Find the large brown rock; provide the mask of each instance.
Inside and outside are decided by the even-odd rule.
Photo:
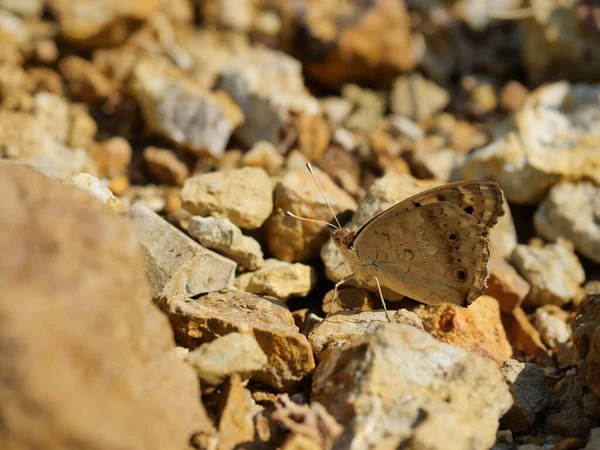
[[[0,283],[3,289],[0,298],[0,415],[0,448],[21,449],[41,448],[48,449],[83,448],[108,449],[183,449],[193,433],[211,431],[212,427],[199,401],[199,391],[195,373],[176,355],[169,323],[151,303],[144,271],[144,260],[134,226],[82,190],[55,182],[30,170],[0,163],[0,191],[3,195],[0,211]]]

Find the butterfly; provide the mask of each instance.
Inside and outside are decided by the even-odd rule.
[[[333,298],[336,298],[338,288],[344,283],[354,279],[360,283],[375,281],[386,315],[387,310],[381,286],[426,304],[452,303],[466,307],[483,294],[489,274],[487,264],[490,256],[489,239],[490,230],[504,213],[502,190],[496,182],[480,181],[462,181],[443,185],[419,193],[393,206],[379,214],[366,223],[355,233],[342,227],[317,180],[311,166],[306,164],[335,219],[337,226],[328,222],[316,221],[332,227],[331,236],[335,245],[340,251],[352,269],[352,273],[335,284]],[[296,216],[288,212],[290,216],[303,220],[315,221]]]

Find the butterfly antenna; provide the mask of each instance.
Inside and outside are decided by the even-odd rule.
[[[322,195],[329,208],[332,213],[335,220],[339,228],[337,229],[341,229],[342,227],[335,213],[323,191],[315,175],[311,165],[307,161],[306,165],[312,176]]]
[[[323,221],[311,219],[300,217],[294,214],[289,211],[286,211],[286,214],[291,217],[301,220],[311,222],[323,224],[331,227],[337,230],[339,228],[334,225],[330,223]]]

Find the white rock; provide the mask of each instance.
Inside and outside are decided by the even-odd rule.
[[[467,448],[488,449],[495,443],[499,417],[511,407],[512,399],[495,363],[475,355],[455,346],[438,342],[430,335],[406,324],[384,324],[374,331],[355,336],[339,348],[334,349],[318,366],[314,373],[311,400],[321,403],[346,428],[336,443],[337,448],[360,449],[406,448],[436,450],[463,450]]]
[[[547,197],[537,210],[534,219],[535,228],[540,235],[549,240],[554,240],[561,236],[571,241],[578,252],[596,262],[600,263],[600,224],[597,219],[600,215],[600,187],[589,182],[572,183],[568,182],[561,182],[552,188]]]
[[[545,344],[550,348],[555,348],[558,344],[567,343],[570,339],[572,335],[570,326],[567,322],[567,313],[562,310],[558,307],[554,305],[547,305],[536,309],[534,316],[533,324],[538,331]]]
[[[236,287],[244,291],[260,295],[267,295],[276,297],[282,300],[286,300],[292,297],[304,297],[311,291],[316,283],[317,278],[315,269],[310,266],[299,263],[289,263],[273,259],[267,259],[262,269],[241,276],[236,279]]]
[[[461,172],[462,179],[491,179],[499,182],[509,201],[521,204],[535,204],[542,200],[548,189],[563,177],[576,180],[586,178],[600,182],[600,155],[597,150],[600,134],[600,124],[592,118],[600,113],[600,86],[579,84],[571,85],[566,81],[540,87],[530,95],[523,106],[505,123],[497,128],[495,138],[489,145],[472,153],[465,163]]]
[[[68,178],[63,182],[66,184],[76,186],[85,190],[91,194],[96,198],[109,206],[116,212],[124,212],[124,207],[118,198],[116,198],[109,188],[104,185],[98,178],[86,173],[79,173],[81,174],[74,175]]]
[[[253,238],[242,234],[241,230],[226,218],[217,219],[198,216],[192,216],[189,220],[187,233],[205,247],[216,251],[222,253],[236,262],[245,269],[254,270],[261,268],[264,264],[263,254],[260,244]]]
[[[181,194],[183,206],[189,212],[196,215],[226,218],[239,227],[252,229],[259,228],[272,212],[273,206],[273,182],[269,175],[261,168],[247,167],[239,169],[233,169],[197,175],[189,178],[185,181]]]
[[[155,299],[174,294],[183,294],[190,297],[200,294],[220,290],[231,286],[235,275],[236,263],[203,247],[173,226],[145,205],[138,202],[132,206],[129,215],[140,229],[142,245],[146,256],[146,266],[150,285]]]
[[[556,305],[563,305],[571,301],[579,292],[579,287],[585,280],[585,272],[577,257],[570,248],[559,240],[556,244],[548,244],[541,248],[524,245],[517,245],[510,260],[517,270],[531,285],[531,289],[524,301],[523,305],[536,307],[549,304]]]
[[[190,352],[186,357],[186,361],[193,366],[202,382],[212,386],[217,386],[225,382],[227,378],[236,373],[244,380],[248,379],[256,372],[263,369],[267,363],[267,357],[254,338],[246,334],[234,332],[202,345]]]

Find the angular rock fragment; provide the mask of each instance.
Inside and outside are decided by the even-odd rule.
[[[499,365],[512,356],[512,350],[502,323],[498,301],[490,296],[484,295],[475,300],[467,309],[454,304],[444,304],[437,306],[419,305],[414,311],[422,321],[424,329],[437,339],[443,342],[456,345],[468,351],[483,357],[494,360]]]
[[[518,245],[512,255],[511,260],[516,269],[532,287],[524,302],[525,306],[542,306],[548,304],[561,306],[569,302],[578,294],[580,285],[585,281],[585,273],[577,257],[573,252],[568,243],[560,240],[556,243],[547,244],[543,247],[537,247],[522,245]]]
[[[213,156],[221,156],[233,131],[244,119],[240,110],[227,94],[220,92],[211,92],[202,87],[194,81],[184,72],[160,59],[142,58],[135,66],[129,83],[133,94],[140,105],[144,119],[150,131],[159,134],[192,152],[199,154],[207,153]]]
[[[201,403],[196,375],[176,353],[169,324],[152,303],[143,268],[143,257],[136,228],[81,190],[49,179],[28,169],[0,162],[0,191],[3,195],[0,210],[0,281],[4,294],[0,296],[1,340],[0,420],[2,424],[0,449],[44,448],[123,448],[157,450],[185,448],[193,433],[213,433],[213,427]]]
[[[600,399],[600,295],[590,294],[582,300],[579,310],[578,315],[572,324],[573,338],[575,347],[581,360],[581,367],[586,383],[595,395]]]
[[[61,59],[58,66],[61,74],[67,82],[67,86],[69,91],[72,96],[86,103],[93,104],[100,104],[114,99],[118,95],[116,90],[117,86],[96,67],[88,61],[77,56],[68,56]]]
[[[328,351],[340,346],[356,335],[361,335],[389,322],[383,309],[377,311],[347,312],[342,312],[327,317],[327,319],[320,322],[310,331],[308,338],[317,358],[322,358],[324,352]],[[423,324],[417,315],[405,309],[401,309],[397,311],[390,311],[389,314],[393,322],[407,324],[423,330]]]
[[[127,140],[121,137],[113,137],[104,141],[92,142],[85,151],[95,163],[100,176],[114,176],[126,172],[128,167],[131,162],[133,152],[131,146]]]
[[[513,310],[511,314],[502,313],[502,322],[514,351],[515,357],[522,358],[526,356],[533,358],[538,365],[547,365],[550,359],[547,348],[542,341],[539,333],[529,320],[522,308],[518,307]]]
[[[565,344],[570,340],[572,335],[570,327],[567,321],[569,315],[557,306],[553,305],[546,305],[535,310],[533,322],[543,341],[552,350],[560,344]]]
[[[497,299],[501,308],[502,312],[510,313],[520,306],[529,292],[531,287],[528,282],[519,275],[515,268],[511,265],[496,251],[496,246],[491,248],[491,254],[489,262],[489,269],[490,275],[487,282],[486,294]]]
[[[285,301],[292,297],[305,297],[313,288],[316,282],[317,276],[315,269],[311,266],[299,263],[289,263],[273,259],[269,259],[265,262],[264,267],[254,272],[244,274],[236,279],[236,287],[250,293],[272,296]]]
[[[212,293],[194,300],[179,295],[163,298],[159,304],[168,316],[174,329],[176,338],[179,343],[192,349],[203,343],[212,341],[218,337],[234,332],[244,333],[254,337],[263,351],[267,355],[268,361],[264,369],[255,373],[252,379],[266,384],[280,391],[292,390],[314,369],[315,363],[309,342],[299,331],[290,312],[284,306],[273,300],[247,293],[231,292]]]
[[[218,88],[226,92],[240,106],[246,119],[245,123],[236,130],[236,136],[244,143],[250,146],[262,140],[276,144],[278,134],[289,120],[292,114],[305,114],[312,117],[318,114],[320,108],[316,99],[310,95],[304,86],[302,75],[302,68],[299,62],[284,53],[266,48],[257,47],[232,58],[222,70]]]
[[[271,176],[275,175],[284,164],[284,158],[270,142],[264,141],[259,141],[242,157],[242,165],[246,167],[259,167],[265,170]]]
[[[189,296],[215,291],[228,287],[232,284],[235,275],[236,263],[201,246],[158,215],[142,203],[137,203],[132,206],[129,215],[138,227],[146,257],[146,266],[153,297],[157,299],[163,296],[174,294],[183,294]]]
[[[589,85],[571,85],[566,81],[541,87],[532,93],[523,106],[497,130],[495,139],[489,145],[476,151],[470,155],[461,172],[462,179],[490,179],[499,182],[509,201],[521,204],[534,204],[540,202],[550,187],[558,182],[561,177],[577,180],[588,178],[598,182],[600,162],[597,153],[597,143],[600,136],[600,127],[591,119],[600,108],[598,97],[600,87]]]
[[[317,255],[320,249],[329,237],[329,227],[322,224],[304,221],[288,216],[286,212],[290,212],[298,216],[309,219],[335,223],[330,210],[319,189],[308,170],[305,168],[287,171],[275,188],[274,197],[274,210],[264,226],[268,247],[272,254],[277,258],[284,261],[306,261]],[[339,214],[343,212],[356,210],[356,201],[336,185],[325,173],[316,168],[313,168],[316,177],[335,213]]]
[[[377,309],[381,307],[381,300],[368,290],[363,288],[359,288],[350,286],[342,286],[337,291],[335,298],[333,297],[334,289],[328,291],[323,299],[322,306],[323,313],[330,314],[340,311],[351,311],[355,310],[366,311]]]
[[[185,163],[178,159],[175,153],[167,149],[162,149],[150,146],[145,148],[143,153],[144,161],[149,172],[159,183],[178,186],[183,186],[184,182],[189,176],[189,171]]]
[[[544,410],[550,401],[550,393],[546,383],[544,370],[536,365],[531,363],[522,363],[510,358],[504,362],[500,369],[505,382],[509,388],[514,400],[513,406],[510,409],[501,419],[501,427],[509,429],[514,432],[521,432],[526,430],[535,424],[536,415]]]
[[[542,203],[536,212],[534,219],[535,229],[540,235],[549,240],[554,240],[560,237],[564,237],[573,243],[577,252],[600,264],[600,226],[597,219],[600,215],[600,187],[589,182],[574,183],[565,181],[558,184],[551,189],[547,197]]]
[[[113,194],[99,179],[89,174],[82,173],[70,177],[64,181],[65,184],[79,187],[88,192],[103,203],[107,204],[113,210],[118,213],[124,212],[125,209],[121,202]]]
[[[330,353],[319,365],[314,374],[312,400],[320,403],[341,423],[347,425],[335,444],[341,448],[376,449],[385,441],[387,448],[424,448],[454,450],[463,450],[478,441],[479,448],[489,448],[494,443],[499,419],[511,406],[512,400],[495,364],[452,345],[441,343],[425,332],[404,324],[384,324],[372,332],[355,336],[343,345]]]
[[[260,227],[270,215],[273,209],[273,183],[270,177],[263,169],[251,167],[237,169],[230,169],[216,172],[197,175],[187,179],[181,192],[181,198],[185,209],[194,215],[209,216],[228,219],[238,227],[252,229]]]
[[[443,110],[450,103],[450,94],[444,89],[433,82],[426,79],[418,73],[404,75],[399,77],[395,80],[392,88],[391,101],[391,106],[392,112],[416,121],[426,119]]]
[[[186,360],[196,371],[202,382],[212,386],[217,386],[221,384],[234,374],[238,375],[242,381],[249,379],[255,372],[264,368],[267,363],[267,357],[254,338],[246,334],[234,332],[218,338],[213,341],[201,345],[192,351],[186,356]]]
[[[206,218],[199,216],[192,216],[189,220],[187,232],[190,236],[197,240],[203,246],[222,253],[236,262],[243,268],[250,270],[256,270],[261,268],[264,264],[263,254],[260,244],[253,238],[242,234],[241,230],[227,219]]]

